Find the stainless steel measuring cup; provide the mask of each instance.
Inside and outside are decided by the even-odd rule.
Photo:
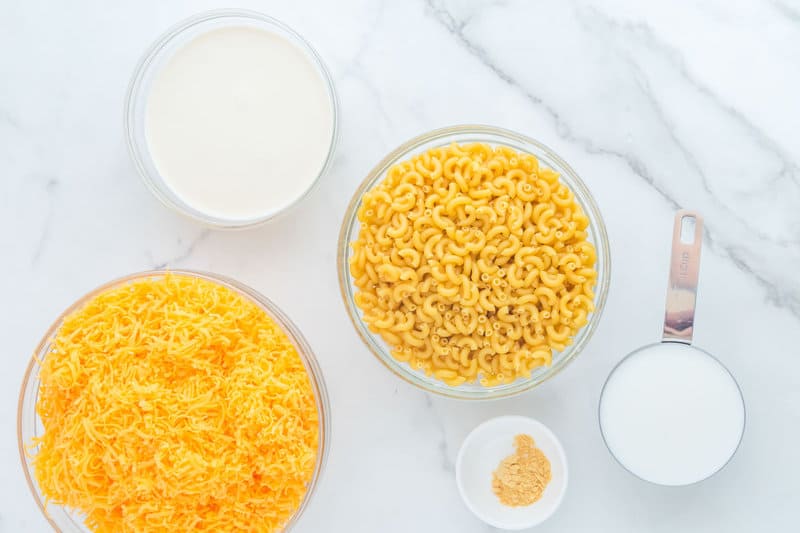
[[[694,330],[694,317],[704,221],[697,212],[682,210],[676,214],[673,233],[672,250],[662,342],[637,349],[622,359],[611,372],[602,389],[598,412],[601,432],[606,445],[617,462],[634,475],[656,484],[676,486],[692,484],[709,477],[724,467],[734,455],[742,439],[745,423],[745,408],[742,394],[737,382],[721,362],[707,352],[691,344]]]

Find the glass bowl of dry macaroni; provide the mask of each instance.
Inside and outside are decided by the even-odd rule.
[[[609,244],[605,227],[593,197],[573,169],[555,153],[537,141],[501,128],[467,125],[436,130],[408,141],[380,162],[358,188],[346,212],[339,239],[337,263],[341,290],[351,320],[366,345],[391,371],[412,384],[437,394],[464,399],[500,398],[528,390],[556,374],[578,355],[594,332],[606,301],[610,272]]]
[[[36,502],[56,532],[178,531],[241,531],[277,532],[289,530],[307,506],[324,466],[329,446],[330,410],[325,385],[314,354],[295,325],[269,300],[247,286],[222,276],[190,271],[153,271],[130,275],[102,286],[80,299],[57,319],[36,349],[24,377],[18,408],[17,431],[23,470]]]

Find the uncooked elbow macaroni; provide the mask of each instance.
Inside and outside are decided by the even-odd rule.
[[[367,326],[390,346],[393,357],[452,386],[477,381],[485,386],[509,383],[552,361],[552,352],[565,350],[593,310],[596,252],[587,238],[588,218],[555,171],[540,166],[535,156],[508,148],[480,143],[435,148],[392,166],[384,180],[364,195],[357,214],[361,226],[353,246],[349,269],[357,287],[355,301]]]

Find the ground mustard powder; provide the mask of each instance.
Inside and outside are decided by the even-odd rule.
[[[502,460],[498,467],[494,472],[492,484],[493,491],[503,505],[514,507],[527,506],[534,503],[540,499],[551,479],[551,463],[541,450],[537,448],[532,437],[526,434],[518,434],[514,440],[515,452]]]

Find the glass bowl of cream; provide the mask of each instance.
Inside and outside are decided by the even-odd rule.
[[[608,237],[603,219],[591,193],[570,165],[542,143],[512,131],[484,125],[460,125],[431,131],[409,140],[379,162],[358,187],[345,213],[339,237],[337,263],[340,287],[347,312],[357,332],[368,348],[389,370],[404,380],[424,390],[452,398],[482,400],[512,396],[528,390],[551,378],[572,362],[588,343],[598,324],[606,302],[610,280],[610,255]],[[414,260],[412,251],[375,249],[375,245],[397,236],[394,217],[383,231],[377,224],[372,250],[360,255],[353,243],[361,239],[363,207],[374,211],[384,208],[367,206],[364,198],[376,199],[375,191],[401,167],[417,156],[423,157],[414,163],[424,165],[425,157],[438,150],[461,150],[471,145],[479,145],[535,157],[540,168],[556,174],[586,218],[585,239],[595,249],[595,274],[591,300],[593,310],[587,314],[585,322],[562,348],[552,350],[551,360],[532,369],[529,373],[519,371],[512,381],[488,383],[478,375],[466,380],[460,378],[473,363],[472,359],[481,358],[483,349],[479,343],[453,333],[453,326],[459,328],[460,313],[452,305],[449,319],[447,305],[439,310],[444,322],[427,330],[424,324],[417,332],[416,325],[423,317],[410,315],[420,312],[429,316],[436,310],[427,308],[428,298],[410,307],[407,302],[388,302],[397,310],[417,308],[400,318],[395,311],[385,317],[394,321],[397,333],[388,336],[403,340],[416,335],[418,339],[409,339],[408,343],[438,344],[440,349],[421,361],[422,356],[404,361],[397,356],[398,344],[389,345],[383,332],[381,323],[367,317],[359,299],[364,303],[364,284],[354,277],[353,266],[365,263],[363,255],[374,257],[368,261],[382,261],[386,264],[374,268],[379,279],[382,271],[400,264],[398,281],[390,289],[391,294],[404,290],[408,283],[416,284],[418,290],[401,296],[413,300],[425,283],[432,287],[436,276],[426,281],[422,271],[438,269],[446,271],[459,261],[446,254],[440,258],[436,248],[445,242],[447,230],[438,231],[427,223],[421,225],[421,218],[414,220],[408,217],[408,226],[419,234],[410,237],[414,247],[420,246],[418,268],[415,272],[408,272],[403,265],[403,254]],[[470,298],[453,292],[451,286],[439,286],[445,304],[454,302],[453,298],[460,298],[461,307],[471,312],[478,309],[477,305],[464,303]],[[433,205],[444,197],[428,185],[425,204],[428,208],[420,217],[433,218],[426,212],[441,209]],[[419,179],[416,174],[426,171],[416,168],[401,180],[411,180],[397,188],[407,190],[409,184]],[[435,375],[440,368],[443,375],[457,372],[456,383],[448,383]],[[520,325],[528,334],[535,335],[534,331],[539,324],[534,320]],[[387,278],[373,280],[377,291],[385,291]],[[514,307],[523,307],[510,304],[506,318],[513,320]],[[468,195],[454,196],[453,204],[463,203]],[[472,280],[475,286],[489,282],[481,277]],[[510,354],[513,365],[514,353],[497,351],[488,355]],[[467,220],[458,220],[466,224],[458,229],[471,230]],[[494,277],[490,285],[505,285]],[[441,234],[442,238],[425,236],[431,233]],[[417,237],[425,241],[425,247],[415,241]],[[444,352],[454,354],[454,348],[459,355],[441,356]],[[433,368],[425,368],[425,361],[431,361]],[[489,331],[481,344],[486,348]],[[405,198],[397,197],[398,209]],[[481,250],[488,252],[489,246],[480,245]],[[401,261],[395,263],[394,255],[401,256]],[[532,252],[543,247],[533,244]],[[443,347],[445,335],[450,343]],[[440,285],[449,283],[443,277]],[[404,232],[400,240],[409,238]],[[403,195],[410,198],[416,192]],[[379,294],[374,300],[380,304]],[[448,290],[452,299],[447,300]]]
[[[161,35],[144,55],[135,70],[126,98],[125,111],[126,139],[133,161],[149,190],[168,207],[206,225],[219,228],[245,228],[258,225],[281,214],[306,197],[330,165],[337,137],[337,103],[333,82],[320,56],[306,40],[286,25],[264,14],[241,10],[215,10],[191,17]]]

